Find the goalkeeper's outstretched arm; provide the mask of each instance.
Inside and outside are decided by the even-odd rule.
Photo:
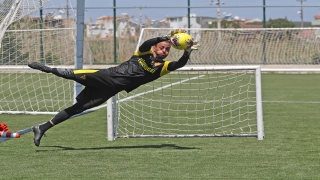
[[[168,40],[162,37],[157,37],[155,38],[154,38],[147,40],[139,47],[139,51],[142,52],[146,52],[150,50],[152,46],[153,46],[160,42]]]
[[[168,34],[164,36],[160,37],[152,38],[142,43],[138,50],[139,50],[139,52],[135,54],[141,54],[141,53],[150,51],[151,47],[161,42],[166,41],[170,41],[170,37],[177,33],[187,32],[185,30],[175,29],[177,30],[173,30]]]
[[[201,45],[197,42],[199,41],[194,40],[193,41],[192,45],[187,48],[184,50],[184,54],[182,56],[178,61],[174,61],[169,63],[168,68],[169,71],[173,71],[182,67],[186,65],[190,57],[191,52],[194,50],[198,50],[198,47]]]

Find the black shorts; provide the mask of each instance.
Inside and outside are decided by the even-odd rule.
[[[89,109],[100,105],[107,101],[110,98],[117,94],[118,93],[113,91],[102,89],[102,90],[90,88],[91,87],[85,87],[76,98],[78,104],[81,104],[83,110]]]
[[[115,86],[111,79],[110,78],[108,71],[103,69],[103,70],[86,69],[82,69],[80,70],[74,70],[74,76],[72,79],[81,84],[87,87],[90,87],[96,89],[111,89],[115,90]]]
[[[84,109],[88,109],[102,104],[107,101],[110,97],[112,97],[118,93],[108,74],[108,72],[104,70],[95,70],[91,69],[85,70],[87,69],[82,69],[80,70],[74,70],[74,77],[73,79],[77,82],[85,86],[85,87],[77,97],[76,96],[77,103],[80,103]]]

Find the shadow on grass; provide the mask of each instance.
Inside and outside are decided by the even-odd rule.
[[[43,150],[36,150],[36,152],[42,152],[53,151],[62,150],[66,151],[71,150],[100,150],[117,149],[146,149],[151,148],[158,149],[162,148],[167,149],[184,150],[189,150],[198,149],[200,148],[190,147],[186,147],[178,146],[174,144],[162,144],[160,145],[152,145],[134,146],[121,146],[107,147],[103,147],[85,148],[77,148],[58,146],[42,146],[40,147],[53,148],[57,148],[59,149]]]

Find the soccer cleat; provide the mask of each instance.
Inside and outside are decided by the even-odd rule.
[[[52,72],[52,68],[49,67],[44,65],[37,62],[36,62],[27,63],[29,64],[27,65],[31,68],[39,70],[43,72],[50,73]]]
[[[40,141],[42,137],[44,134],[44,132],[42,132],[39,125],[35,126],[32,128],[32,129],[34,133],[34,143],[37,147],[38,146],[40,145]]]

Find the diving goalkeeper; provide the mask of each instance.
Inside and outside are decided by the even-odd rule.
[[[124,90],[127,92],[131,91],[142,85],[160,78],[160,77],[186,65],[193,50],[197,50],[200,45],[194,40],[188,43],[188,47],[184,51],[182,57],[177,61],[169,61],[165,60],[169,53],[171,46],[170,37],[177,33],[186,32],[180,29],[171,31],[167,36],[153,38],[145,41],[128,61],[124,62],[117,66],[105,69],[77,69],[79,70],[60,68],[51,68],[36,62],[32,62],[28,64],[28,67],[42,71],[46,73],[50,73],[63,78],[73,80],[81,84],[85,87],[76,98],[77,102],[73,105],[59,112],[50,120],[46,123],[34,126],[32,129],[34,133],[34,144],[38,147],[40,144],[40,140],[46,131],[56,125],[68,119],[72,116],[80,113],[86,110],[100,105],[107,101],[111,97]]]

